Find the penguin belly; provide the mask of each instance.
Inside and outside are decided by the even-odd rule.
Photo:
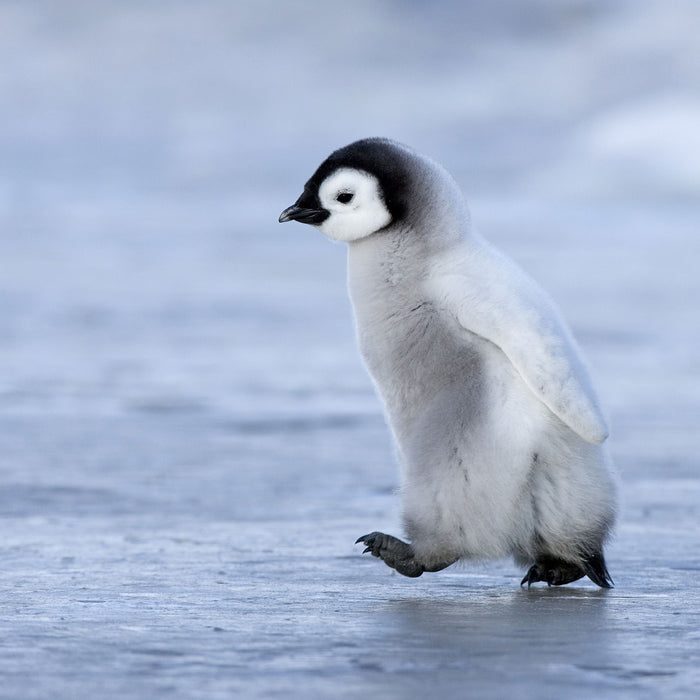
[[[512,555],[521,563],[545,553],[565,558],[577,558],[581,549],[600,545],[615,513],[605,455],[601,448],[584,442],[536,398],[500,349],[478,336],[454,338],[451,330],[426,310],[422,319],[406,325],[408,336],[398,337],[394,351],[384,355],[395,358],[393,366],[371,369],[384,400],[397,445],[402,472],[402,511],[406,532],[417,555],[427,561],[454,558],[500,558]]]

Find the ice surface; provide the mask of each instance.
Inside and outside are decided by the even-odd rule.
[[[700,421],[699,238],[699,5],[691,0],[451,3],[109,2],[94,4],[70,0],[60,3],[4,2],[0,7],[0,506],[3,612],[0,618],[0,696],[9,698],[172,697],[692,697],[700,681],[698,425]],[[605,594],[586,582],[561,589],[519,590],[520,573],[510,561],[453,568],[413,581],[396,576],[351,543],[375,527],[399,533],[396,468],[380,408],[357,355],[346,292],[344,251],[306,227],[275,223],[321,159],[334,148],[366,135],[389,135],[444,162],[467,192],[478,228],[531,272],[557,298],[586,352],[613,424],[611,446],[623,478],[624,512],[608,560],[617,588]]]

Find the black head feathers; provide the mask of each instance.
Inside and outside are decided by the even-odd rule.
[[[383,138],[366,138],[352,143],[333,152],[319,167],[305,185],[304,192],[298,203],[308,206],[318,206],[318,191],[321,184],[327,177],[340,168],[351,168],[367,172],[377,178],[385,204],[395,222],[399,220],[406,214],[409,195],[410,178],[409,160],[412,154],[407,148],[389,139]]]

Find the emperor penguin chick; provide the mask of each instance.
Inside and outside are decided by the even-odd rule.
[[[361,353],[383,402],[401,463],[403,520],[409,543],[378,531],[358,538],[371,554],[410,578],[445,568],[460,559],[513,557],[518,564],[529,567],[521,583],[567,584],[586,576],[604,589],[613,585],[603,557],[603,545],[615,520],[616,501],[613,468],[603,444],[608,431],[586,369],[573,338],[548,296],[516,265],[493,248],[472,229],[466,204],[454,180],[441,166],[388,138],[360,140],[332,153],[316,170],[295,204],[282,211],[279,222],[294,220],[315,226],[330,239],[348,243],[349,286]]]

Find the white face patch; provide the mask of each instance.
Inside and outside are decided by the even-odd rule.
[[[329,212],[328,218],[317,227],[327,236],[335,241],[351,242],[367,236],[391,223],[391,216],[382,198],[378,181],[373,175],[360,170],[349,168],[342,168],[337,170],[322,182],[319,188],[319,198],[321,206]]]

